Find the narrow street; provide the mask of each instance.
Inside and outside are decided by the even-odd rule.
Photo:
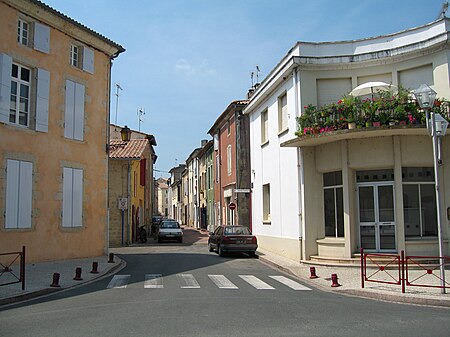
[[[127,266],[114,275],[85,286],[4,308],[0,315],[0,336],[217,336],[393,336],[397,335],[424,336],[432,332],[432,336],[447,336],[450,328],[448,309],[395,304],[344,296],[317,290],[291,277],[269,267],[258,260],[244,255],[230,256],[223,258],[206,250],[206,235],[191,229],[185,229],[185,243],[154,244],[151,239],[148,244],[117,249],[119,256],[127,262]],[[349,323],[348,317],[358,317]],[[426,320],[414,319],[427,316]]]

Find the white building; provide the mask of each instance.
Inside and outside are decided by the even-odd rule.
[[[250,116],[253,224],[253,232],[257,235],[260,247],[294,260],[326,259],[351,260],[361,247],[372,251],[381,252],[406,250],[408,254],[437,255],[438,240],[435,219],[437,201],[429,189],[434,183],[432,142],[424,125],[401,125],[340,131],[296,137],[297,126],[296,118],[304,113],[304,106],[311,104],[319,107],[339,100],[360,84],[372,81],[380,81],[413,89],[424,83],[433,88],[439,97],[450,98],[449,61],[450,55],[448,34],[450,21],[444,18],[423,26],[389,35],[352,41],[317,43],[298,42],[270,73],[256,90],[244,112]],[[450,143],[447,135],[443,140],[443,164],[441,168],[443,236],[445,240],[445,254],[449,253],[448,243],[449,221],[447,210],[450,205],[450,186],[442,183],[450,180]],[[330,224],[330,213],[334,214]]]

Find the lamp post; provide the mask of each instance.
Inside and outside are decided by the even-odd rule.
[[[427,129],[432,138],[433,149],[435,182],[436,198],[437,225],[438,233],[439,255],[441,259],[445,256],[443,244],[441,211],[439,180],[439,167],[442,163],[440,148],[441,138],[445,135],[448,123],[441,115],[430,110],[433,108],[433,107],[436,96],[436,92],[427,85],[423,83],[418,89],[414,90],[414,95],[419,105],[426,113],[426,121]],[[441,293],[445,294],[445,259],[440,261]],[[431,122],[430,119],[430,113],[431,112]]]

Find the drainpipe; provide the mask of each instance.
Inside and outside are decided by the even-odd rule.
[[[126,245],[130,245],[130,227],[132,223],[132,216],[131,189],[131,161],[129,158],[127,168],[127,185],[128,209],[127,223],[126,234]]]

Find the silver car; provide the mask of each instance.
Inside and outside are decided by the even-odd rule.
[[[157,239],[158,243],[160,243],[165,240],[166,241],[176,241],[180,243],[182,243],[183,239],[183,233],[181,228],[179,224],[176,220],[166,219],[167,220],[162,220],[157,231]]]

